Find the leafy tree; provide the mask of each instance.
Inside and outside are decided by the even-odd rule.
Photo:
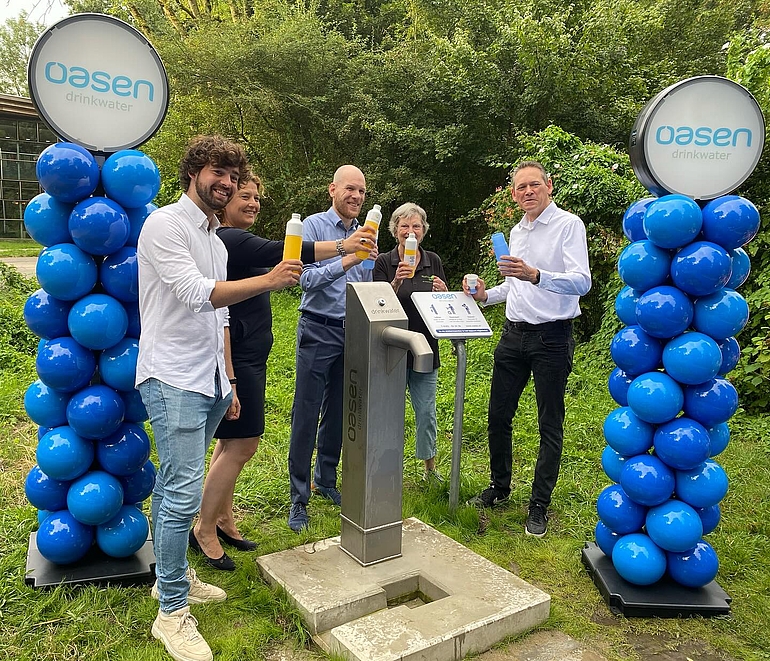
[[[18,96],[29,96],[27,81],[27,64],[31,55],[32,49],[38,37],[46,27],[41,23],[34,23],[29,20],[26,12],[22,11],[17,18],[9,18],[0,29],[0,91],[7,94]]]

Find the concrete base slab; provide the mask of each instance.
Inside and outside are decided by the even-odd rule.
[[[283,588],[296,605],[316,642],[326,651],[354,661],[460,660],[468,654],[483,652],[504,638],[532,629],[549,618],[550,596],[415,518],[404,520],[401,557],[363,568],[339,548],[339,536],[258,558],[257,563],[266,581]]]

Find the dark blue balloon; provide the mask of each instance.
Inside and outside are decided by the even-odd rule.
[[[37,438],[38,442],[41,440],[44,435],[53,429],[52,427],[48,427],[38,426],[37,434]]]
[[[112,519],[96,528],[96,539],[98,547],[108,556],[118,558],[126,558],[137,552],[147,540],[149,532],[149,523],[146,516],[133,505],[124,505]]]
[[[734,386],[724,378],[719,377],[704,383],[686,387],[684,393],[684,404],[683,408],[687,416],[696,420],[706,427],[712,427],[720,423],[725,422],[734,414],[738,407],[738,395]]]
[[[749,309],[746,300],[736,291],[729,289],[723,289],[713,294],[697,299],[694,306],[693,328],[706,334],[717,340],[722,340],[738,334],[745,326],[749,317]]]
[[[124,247],[106,257],[99,268],[100,280],[106,292],[122,302],[138,302],[138,267],[135,247]]]
[[[728,489],[728,478],[723,468],[715,460],[708,459],[700,465],[687,471],[676,471],[676,494],[679,499],[697,508],[707,508],[720,502],[726,494]]]
[[[622,252],[618,260],[618,273],[625,284],[634,289],[645,291],[650,288],[659,285],[664,284],[669,276],[671,263],[671,257],[668,251],[657,246],[647,239],[629,244]]]
[[[695,508],[695,510],[699,515],[702,521],[703,527],[703,535],[706,535],[713,531],[719,524],[721,517],[721,509],[718,503],[709,507],[701,508]]]
[[[99,357],[99,372],[103,382],[107,385],[119,391],[129,391],[134,390],[134,386],[139,346],[137,338],[125,337],[114,346],[104,350]]]
[[[690,198],[679,194],[669,194],[661,197],[650,204],[646,210],[643,222],[643,229],[648,239],[658,246],[665,249],[672,249],[681,247],[693,241],[700,232],[703,221],[701,210],[697,203]]]
[[[634,325],[637,323],[636,318],[636,305],[639,298],[642,293],[627,286],[624,286],[617,295],[615,301],[615,310],[618,317],[625,325]]]
[[[605,419],[603,426],[604,436],[609,446],[620,454],[627,457],[636,455],[646,452],[652,446],[655,427],[637,417],[629,407],[620,407],[609,413]]]
[[[728,282],[725,286],[731,289],[736,289],[745,283],[750,273],[751,265],[749,256],[743,248],[736,248],[730,251],[732,266],[732,270],[730,278]]]
[[[727,251],[719,245],[704,241],[696,241],[682,248],[672,259],[670,272],[674,284],[680,289],[693,296],[704,296],[717,292],[727,284],[730,278],[732,266],[732,261]]]
[[[158,167],[150,157],[138,150],[126,149],[114,153],[107,158],[102,167],[101,173],[103,186],[108,196],[116,201],[125,208],[136,208],[143,207],[154,199],[160,188],[161,181]]]
[[[606,445],[601,456],[601,460],[602,466],[607,476],[616,483],[619,482],[621,470],[627,457],[621,455],[609,445]]]
[[[93,528],[76,520],[68,510],[62,510],[50,513],[41,523],[36,535],[36,543],[39,553],[50,562],[60,565],[70,564],[81,560],[90,549],[93,543]]]
[[[73,338],[69,336],[64,336],[46,341],[40,348],[37,353],[35,364],[39,378],[47,385],[56,390],[64,392],[73,392],[83,388],[90,382],[95,370],[96,362],[92,351],[84,347]]]
[[[100,439],[105,438],[117,430],[122,422],[124,413],[124,404],[116,390],[100,384],[87,387],[73,395],[68,404],[66,410],[67,420],[70,426],[81,436],[91,439]]]
[[[602,490],[597,500],[597,512],[602,522],[611,530],[622,535],[640,530],[644,524],[647,508],[631,499],[619,484],[613,484]]]
[[[79,299],[89,293],[96,283],[98,274],[97,267],[92,257],[73,244],[65,243],[44,248],[39,254],[36,264],[36,276],[42,288],[52,296],[61,300],[72,301]]]
[[[738,195],[726,195],[710,201],[702,210],[703,220],[703,235],[706,240],[716,243],[727,249],[734,249],[744,245],[754,238],[760,228],[760,215],[755,205],[748,200]]]
[[[148,460],[140,470],[130,475],[119,478],[124,490],[124,504],[133,504],[142,502],[151,494],[154,486],[156,475],[156,469],[152,461]]]
[[[702,521],[696,510],[686,503],[676,500],[669,500],[659,505],[651,508],[647,513],[645,525],[647,533],[655,544],[666,551],[677,552],[686,551],[694,547],[703,535],[703,526]]]
[[[629,206],[624,215],[622,221],[622,228],[623,232],[628,239],[633,242],[647,239],[643,226],[644,217],[646,210],[651,203],[658,198],[652,197],[647,197],[634,202]]]
[[[636,377],[632,382],[627,393],[628,405],[636,416],[648,423],[657,424],[667,422],[676,417],[681,410],[684,399],[682,390],[678,383],[665,373],[653,371],[645,373]]]
[[[61,426],[55,428],[44,435],[38,444],[36,451],[36,456],[40,469],[53,479],[64,481],[71,481],[83,474],[89,469],[95,456],[93,442],[79,436],[68,426]]]
[[[723,357],[717,342],[707,335],[699,332],[687,332],[669,341],[664,348],[662,359],[664,367],[669,375],[681,384],[695,385],[708,381],[716,376]]]
[[[724,376],[736,367],[740,358],[741,351],[740,346],[735,337],[729,337],[716,343],[721,351],[722,359],[718,372],[719,375]]]
[[[608,379],[608,386],[609,392],[614,401],[621,406],[627,406],[627,394],[628,388],[633,379],[627,375],[619,368],[615,368],[611,373]]]
[[[662,346],[659,340],[649,335],[638,326],[629,326],[619,330],[612,339],[610,350],[614,363],[629,376],[636,376],[642,373],[652,371],[659,367],[662,354]]]
[[[149,458],[151,449],[149,437],[141,426],[133,423],[123,423],[116,432],[98,442],[96,448],[96,455],[103,470],[118,476],[127,476],[135,473],[142,468]]]
[[[662,578],[666,570],[666,554],[647,535],[640,533],[633,533],[622,537],[617,541],[613,549],[612,556],[613,564],[618,574],[628,582],[637,585],[652,585]]]
[[[149,417],[138,390],[134,389],[129,391],[120,391],[119,393],[124,403],[125,410],[124,419],[127,422],[145,422]]]
[[[57,511],[66,508],[66,500],[69,487],[71,483],[67,481],[57,480],[44,473],[39,466],[35,465],[27,475],[24,486],[27,499],[35,508],[53,511]]]
[[[104,294],[90,294],[75,302],[72,307],[68,316],[68,325],[71,335],[82,345],[94,350],[106,349],[115,345],[124,337],[128,326],[128,318],[125,309],[119,301],[111,296]]]
[[[609,528],[600,520],[597,523],[595,527],[595,537],[597,545],[604,554],[611,557],[612,551],[617,540],[620,539],[620,535]]]
[[[647,454],[643,454],[627,459],[622,469],[620,483],[627,495],[636,502],[649,507],[661,504],[670,498],[674,492],[675,482],[674,472],[657,457]]]
[[[77,144],[63,142],[50,145],[41,152],[36,164],[36,174],[41,185],[47,193],[63,203],[75,203],[90,196],[96,188],[99,182],[99,167],[94,157],[89,151]]]
[[[125,210],[129,220],[130,226],[130,231],[129,236],[126,242],[126,246],[131,246],[136,247],[139,235],[146,219],[153,211],[157,209],[157,206],[153,204],[147,204],[142,207],[134,208],[126,208]]]
[[[714,457],[724,451],[729,443],[730,437],[729,427],[726,421],[707,428],[710,439],[710,457]]]
[[[67,424],[66,410],[70,399],[70,393],[60,392],[46,386],[39,378],[29,386],[24,395],[24,407],[27,414],[33,422],[43,427],[52,428]]]
[[[69,217],[68,226],[74,243],[84,251],[93,255],[109,255],[124,246],[129,235],[130,227],[128,218],[124,210],[115,202],[108,198],[96,196],[84,200],[76,205]]]
[[[689,470],[699,465],[710,456],[710,436],[708,430],[699,423],[683,416],[660,426],[655,432],[654,439],[655,455],[671,468],[679,470]]]
[[[654,337],[667,339],[682,334],[690,325],[693,318],[693,305],[688,296],[676,287],[661,285],[652,288],[643,293],[638,299],[636,307],[636,319],[639,326],[646,332]]]
[[[102,525],[114,517],[123,505],[123,488],[118,478],[103,471],[91,471],[72,482],[67,494],[67,507],[75,518],[80,522],[86,525]]]
[[[49,246],[61,243],[68,243],[72,241],[68,227],[68,221],[73,205],[60,202],[47,193],[41,193],[33,198],[26,206],[24,212],[24,221],[25,229],[32,239],[44,246]]]
[[[125,302],[124,307],[128,316],[128,326],[126,332],[127,337],[139,338],[141,329],[140,317],[139,312],[138,303]]]
[[[676,582],[689,588],[699,588],[707,585],[716,577],[719,567],[718,557],[712,546],[704,540],[700,540],[693,548],[681,553],[667,553],[667,565],[670,576]]]
[[[29,296],[24,306],[23,313],[25,321],[32,332],[39,337],[46,339],[51,339],[69,334],[67,319],[72,303],[55,298],[41,288]]]

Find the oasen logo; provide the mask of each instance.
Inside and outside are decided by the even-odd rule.
[[[713,128],[706,126],[693,127],[689,126],[682,126],[676,127],[668,125],[660,125],[655,132],[655,141],[661,145],[669,145],[674,144],[682,146],[693,145],[698,146],[729,147],[752,147],[752,130],[744,127],[733,129],[726,127]]]
[[[76,89],[82,89],[89,88],[98,93],[112,93],[121,97],[132,97],[139,100],[140,94],[146,97],[147,101],[153,102],[155,94],[154,86],[150,81],[142,79],[133,80],[129,77],[124,75],[113,75],[104,71],[89,72],[86,68],[79,66],[69,66],[60,62],[50,61],[45,64],[44,73],[45,79],[52,84],[63,85],[67,84]]]

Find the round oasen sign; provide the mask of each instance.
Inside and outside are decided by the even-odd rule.
[[[56,134],[68,141],[76,143],[94,152],[110,153],[139,146],[150,138],[161,125],[168,107],[168,81],[163,64],[151,44],[136,30],[128,24],[111,16],[86,13],[65,18],[52,26],[42,34],[34,46],[28,67],[28,78],[31,98],[40,115]]]
[[[631,164],[639,180],[653,194],[660,196],[670,193],[678,193],[700,200],[712,199],[732,192],[748,178],[756,166],[763,150],[765,130],[764,118],[757,102],[748,90],[731,80],[717,76],[700,76],[681,81],[665,89],[649,101],[636,120],[629,141]]]

